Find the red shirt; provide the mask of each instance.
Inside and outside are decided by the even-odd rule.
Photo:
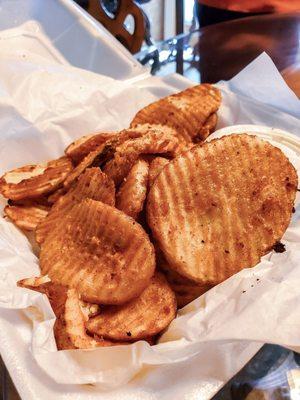
[[[251,13],[260,12],[285,12],[300,11],[300,0],[199,0],[200,3],[209,6],[217,8],[225,9],[233,11],[244,12],[253,12]]]

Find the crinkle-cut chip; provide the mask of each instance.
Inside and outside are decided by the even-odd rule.
[[[179,274],[178,272],[174,271],[165,259],[160,249],[156,247],[157,261],[157,265],[159,269],[163,272],[170,286],[174,292],[176,296],[177,304],[178,308],[182,308],[184,306],[197,298],[212,288],[212,285],[207,284],[197,283]]]
[[[89,320],[86,324],[88,332],[94,333],[101,336],[105,339],[126,341],[143,339],[157,334],[167,327],[175,317],[176,313],[176,301],[174,293],[168,284],[164,276],[157,272],[152,278],[148,287],[144,290],[140,296],[123,305],[117,306],[110,306],[104,307],[99,315]]]
[[[139,159],[130,171],[127,177],[122,184],[116,196],[116,208],[122,211],[134,219],[137,219],[141,211],[142,211],[147,192],[148,177],[149,171],[149,166],[148,162],[142,159]]]
[[[151,161],[149,169],[149,186],[150,188],[153,184],[156,178],[162,170],[169,162],[169,160],[163,157],[156,157]]]
[[[97,149],[101,145],[114,138],[119,134],[115,132],[104,132],[100,133],[83,136],[72,143],[65,149],[65,154],[72,159],[74,163],[78,164],[83,158],[91,152]]]
[[[201,137],[201,130],[210,115],[219,109],[221,101],[221,92],[215,87],[208,84],[203,84],[186,89],[176,94],[168,96],[153,103],[145,107],[136,114],[131,124],[132,128],[140,124],[156,124],[165,125],[173,128],[177,131],[177,135],[187,142],[193,141],[196,137],[198,141]],[[206,139],[203,136],[202,140]]]
[[[244,268],[255,266],[283,235],[290,221],[297,185],[297,174],[295,169],[281,150],[254,136],[242,134],[229,135],[202,145],[197,145],[191,150],[179,156],[168,164],[156,179],[148,195],[147,208],[148,223],[154,237],[167,260],[178,273],[200,283],[214,285],[219,283]]]
[[[52,192],[59,187],[73,168],[71,160],[67,157],[62,157],[44,164],[36,165],[30,165],[19,168],[4,174],[0,180],[0,191],[4,197],[14,200],[18,200],[39,197],[45,194]]]
[[[51,209],[48,215],[36,228],[36,241],[40,244],[44,241],[49,232],[51,232],[56,225],[59,224],[62,217],[71,210],[74,205],[87,198],[90,198],[114,206],[115,202],[115,189],[113,181],[109,178],[98,168],[94,167],[95,168],[88,168],[79,178],[67,193],[58,199]]]
[[[57,189],[54,193],[50,194],[47,199],[48,203],[53,204],[62,196],[66,194],[66,190],[63,186],[62,188]]]
[[[101,202],[87,199],[72,208],[70,212],[61,216],[60,222],[47,236],[41,248],[40,259],[40,266],[43,274],[48,274],[52,281],[61,283],[77,289],[83,300],[98,304],[121,304],[138,296],[147,286],[155,270],[155,259],[154,250],[148,236],[139,224],[122,212]]]
[[[54,329],[58,350],[73,349],[84,349],[116,345],[119,344],[104,340],[96,340],[87,334],[85,327],[86,318],[82,310],[78,294],[76,290],[69,287],[66,292],[66,299],[63,313],[59,317],[58,321]]]
[[[117,134],[112,138],[101,144],[92,151],[86,155],[68,176],[64,183],[64,186],[66,189],[71,187],[71,186],[86,169],[94,166],[101,167],[107,162],[113,158],[117,146],[127,140],[140,137],[144,134],[143,130],[135,129],[127,129],[129,130],[124,130]]]
[[[178,139],[173,135],[169,133],[162,133],[162,132],[153,130],[139,138],[126,141],[121,145],[117,147],[113,159],[104,166],[103,171],[114,181],[116,186],[120,185],[129,172],[132,167],[141,154],[168,154],[175,155],[179,145]]]
[[[39,204],[33,204],[31,205],[25,205],[9,206],[9,205],[4,208],[4,214],[8,217],[13,221],[15,225],[24,230],[31,231],[35,230],[37,226],[47,215],[51,207],[44,206]]]
[[[58,350],[75,349],[82,349],[99,347],[116,345],[122,343],[115,343],[102,339],[96,340],[86,333],[85,324],[89,317],[96,315],[93,313],[87,313],[88,309],[98,307],[94,305],[85,304],[85,311],[83,311],[83,303],[79,298],[78,293],[72,288],[51,282],[49,277],[45,276],[24,279],[18,282],[18,286],[27,288],[45,294],[48,298],[55,315],[56,319],[54,326],[54,333]]]

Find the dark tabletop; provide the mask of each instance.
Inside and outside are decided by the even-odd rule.
[[[192,33],[181,35],[158,44],[156,53],[154,48],[140,52],[136,57],[148,65],[152,65],[154,74],[161,75],[166,75],[172,72],[178,72],[197,82],[205,82],[214,83],[220,80],[227,80],[231,78],[264,51],[269,54],[280,71],[285,71],[287,67],[298,65],[300,58],[299,40],[300,24],[300,12],[293,14],[271,14],[225,22],[206,27]]]

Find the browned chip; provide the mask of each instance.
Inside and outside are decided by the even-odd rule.
[[[148,195],[147,212],[148,222],[153,234],[170,265],[179,273],[202,284],[217,284],[242,269],[256,265],[262,256],[267,253],[282,236],[290,221],[297,185],[297,174],[294,168],[282,151],[267,142],[250,135],[243,134],[226,136],[202,145],[195,146],[192,150],[180,155],[166,166],[155,181]]]
[[[99,168],[89,168],[82,174],[78,180],[67,193],[58,199],[51,209],[47,217],[37,226],[36,233],[36,241],[40,244],[44,241],[48,233],[52,231],[57,224],[59,224],[62,217],[71,210],[74,205],[86,198],[102,201],[102,202],[113,206],[115,203],[115,190],[113,181],[107,177],[104,173],[101,172]]]
[[[139,297],[123,305],[117,306],[110,306],[104,307],[99,315],[89,320],[86,325],[88,331],[95,334],[102,336],[106,339],[126,341],[143,339],[157,334],[167,327],[171,321],[175,318],[176,312],[176,300],[173,292],[162,274],[156,273],[152,278],[150,284],[142,293]]]
[[[112,160],[107,163],[103,169],[106,174],[113,179],[117,187],[124,179],[141,154],[168,154],[175,155],[179,145],[178,139],[172,133],[158,131],[154,129],[150,131],[141,137],[136,139],[131,139],[126,141],[116,148],[116,151]]]
[[[42,246],[40,256],[40,265],[43,274],[48,274],[52,281],[73,287],[77,289],[83,300],[93,303],[102,304],[121,304],[139,295],[147,286],[154,272],[155,264],[155,259],[153,247],[146,233],[139,224],[122,212],[101,202],[88,199],[76,205],[66,214],[61,216],[60,222],[47,236]]]
[[[149,169],[149,186],[150,188],[153,184],[156,178],[162,170],[169,162],[169,160],[165,158],[161,157],[156,157],[151,161]]]
[[[127,177],[122,184],[117,194],[116,199],[116,207],[128,215],[135,219],[137,219],[139,215],[143,208],[144,202],[146,198],[149,169],[149,165],[147,161],[139,159],[130,171]]]
[[[4,197],[14,200],[18,200],[37,197],[54,191],[65,179],[72,169],[73,167],[70,159],[66,157],[62,157],[44,164],[36,165],[30,165],[22,167],[6,173],[0,180],[0,191]]]
[[[124,130],[117,134],[116,134],[110,139],[95,147],[95,149],[87,154],[86,155],[68,176],[64,183],[64,186],[66,189],[70,187],[86,169],[86,168],[94,166],[101,167],[108,161],[112,159],[118,145],[129,139],[141,137],[144,133],[144,129],[140,128],[141,129],[137,129],[132,129]]]
[[[212,285],[206,284],[197,283],[181,275],[177,272],[172,269],[157,246],[156,247],[157,261],[157,265],[160,270],[162,270],[170,286],[174,292],[176,296],[177,303],[178,309],[184,306],[197,298],[207,291],[212,288]]]
[[[62,285],[51,282],[47,276],[36,277],[24,279],[18,282],[18,286],[31,289],[47,295],[52,308],[55,314],[56,318],[54,326],[54,333],[58,350],[75,349],[82,349],[99,347],[116,345],[122,343],[115,343],[101,339],[96,340],[87,334],[85,328],[85,324],[89,317],[95,315],[96,305],[88,304],[80,301],[76,290]],[[95,312],[90,312],[86,310],[92,310]]]
[[[194,142],[201,142],[207,138],[215,129],[217,124],[218,118],[217,113],[214,113],[210,115],[201,129],[199,136],[198,136],[194,138]]]
[[[198,140],[201,138],[201,130],[210,115],[218,110],[221,102],[221,95],[219,90],[214,86],[207,84],[203,84],[186,89],[179,93],[165,97],[147,106],[138,112],[131,123],[131,128],[141,124],[159,124],[171,127],[177,131],[177,135],[183,140],[188,142],[192,141],[196,136]]]
[[[106,133],[101,133],[93,134],[85,136],[78,139],[69,145],[65,150],[65,154],[72,159],[74,163],[78,163],[87,155],[91,152],[95,150],[101,145],[110,140],[116,137],[117,133],[115,132],[110,132]]]
[[[29,206],[6,206],[4,209],[4,215],[8,216],[14,223],[16,225],[20,228],[29,231],[35,230],[37,225],[47,216],[50,207],[45,206],[38,204],[33,204]]]

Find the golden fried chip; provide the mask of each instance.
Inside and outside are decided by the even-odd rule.
[[[78,164],[81,160],[91,152],[97,149],[101,145],[110,140],[116,137],[117,133],[115,132],[109,132],[105,133],[93,134],[81,137],[69,145],[65,150],[65,154],[72,159],[74,163]]]
[[[151,161],[149,169],[149,186],[150,188],[153,184],[156,178],[162,170],[169,162],[169,160],[163,157],[156,157]]]
[[[197,136],[193,138],[194,142],[201,142],[207,138],[211,133],[213,133],[216,127],[218,119],[217,113],[212,113],[208,118],[205,123],[201,129],[200,134]]]
[[[8,217],[13,221],[15,225],[22,229],[29,231],[35,230],[37,226],[47,215],[51,207],[44,206],[37,203],[34,203],[30,205],[5,206],[4,210],[4,214]]]
[[[145,107],[136,114],[131,124],[132,128],[140,124],[159,124],[174,128],[177,132],[178,137],[185,141],[190,142],[196,137],[201,139],[201,130],[210,115],[216,112],[220,106],[221,100],[221,92],[215,87],[208,84],[202,84],[187,89],[176,94],[168,96],[153,103]]]
[[[116,207],[128,215],[135,219],[137,219],[141,211],[142,211],[147,192],[148,177],[149,171],[149,165],[147,161],[139,159],[130,171],[127,177],[122,184],[116,196]]]
[[[0,192],[5,197],[14,200],[18,200],[37,197],[52,192],[62,183],[73,168],[71,160],[65,156],[44,164],[34,165],[30,165],[19,168],[6,173],[3,176],[0,180]]]
[[[58,350],[75,349],[82,349],[99,347],[116,345],[121,343],[114,343],[101,339],[96,340],[87,334],[85,328],[85,324],[88,318],[92,317],[99,312],[99,307],[96,305],[82,302],[79,298],[78,294],[74,289],[58,284],[51,282],[49,277],[45,276],[28,278],[18,281],[18,286],[27,288],[45,294],[48,298],[56,318],[54,326],[54,333]]]
[[[82,174],[69,191],[58,199],[51,209],[47,217],[37,226],[36,233],[36,241],[40,244],[44,241],[48,233],[52,231],[54,227],[58,224],[63,216],[71,210],[74,205],[82,201],[83,199],[88,198],[101,201],[112,206],[115,204],[115,190],[113,181],[107,177],[104,173],[101,172],[99,168],[89,168]]]
[[[68,176],[64,182],[64,186],[67,190],[88,167],[96,166],[101,167],[108,161],[112,159],[118,145],[129,139],[137,138],[143,135],[144,131],[141,129],[127,129],[129,130],[124,130],[114,136],[110,139],[97,146],[95,149],[86,155]]]
[[[267,142],[246,134],[230,135],[195,147],[191,150],[179,156],[168,164],[158,176],[149,192],[147,206],[147,218],[154,237],[167,260],[178,273],[200,283],[215,285],[244,268],[255,266],[282,236],[290,221],[297,185],[297,174],[294,168],[282,151]]]
[[[104,307],[99,315],[89,320],[86,324],[87,330],[92,333],[99,335],[105,339],[126,341],[143,339],[157,334],[167,327],[175,317],[176,313],[176,300],[173,292],[162,274],[156,273],[152,278],[148,287],[144,290],[140,296],[123,305],[117,306],[110,306]]]
[[[153,247],[147,235],[139,224],[122,212],[101,202],[86,199],[72,208],[70,212],[61,216],[61,220],[53,230],[47,236],[42,246],[40,256],[40,266],[43,274],[48,274],[52,281],[76,288],[84,301],[100,304],[121,304],[139,295],[147,286],[154,272],[155,264],[155,259]]]
[[[176,297],[178,309],[184,306],[197,298],[212,288],[212,285],[206,284],[197,283],[179,274],[178,272],[174,271],[165,259],[162,253],[156,244],[157,265],[159,269],[163,272],[170,286],[174,292]]]
[[[160,131],[151,130],[139,138],[127,140],[119,146],[116,149],[113,159],[104,166],[103,171],[115,182],[116,186],[120,185],[127,176],[130,170],[141,154],[168,154],[175,155],[179,145],[178,139],[173,135],[167,132],[164,133]]]

